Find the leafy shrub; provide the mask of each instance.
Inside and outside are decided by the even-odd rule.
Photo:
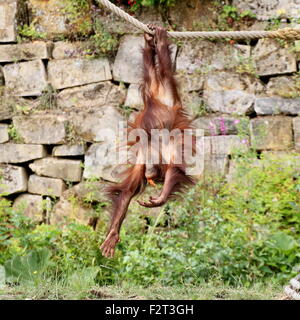
[[[299,173],[295,173],[295,164],[292,160],[270,161],[265,160],[264,165],[256,166],[247,159],[241,158],[239,162],[237,172],[239,179],[234,182],[221,184],[219,192],[215,195],[215,188],[211,186],[200,185],[185,196],[183,202],[174,202],[169,204],[169,212],[177,217],[178,221],[163,233],[143,234],[138,242],[135,238],[128,241],[131,236],[126,234],[122,237],[126,241],[122,246],[123,255],[119,262],[121,274],[125,280],[140,284],[151,283],[159,281],[165,284],[196,283],[215,277],[231,284],[238,284],[249,285],[255,281],[271,277],[283,282],[290,278],[300,260],[299,248],[300,188],[300,182]]]
[[[34,225],[29,218],[25,217],[22,213],[12,209],[10,201],[0,196],[0,264],[3,264],[9,259],[16,254],[23,253],[26,248],[21,252],[20,248],[20,244],[23,244],[24,240],[26,244],[26,238],[28,233],[29,233],[34,229]]]
[[[28,281],[35,281],[39,279],[39,278],[50,264],[50,257],[51,253],[49,249],[43,248],[44,249],[35,250],[31,251],[24,256],[17,256],[5,262],[6,279],[11,282]]]
[[[138,206],[132,205],[122,232],[115,259],[107,260],[101,256],[99,246],[105,235],[105,224],[101,223],[96,231],[89,227],[73,223],[62,229],[49,225],[35,225],[19,212],[15,212],[6,200],[0,200],[0,265],[19,265],[30,258],[33,252],[46,249],[51,252],[50,263],[37,274],[45,272],[62,277],[76,277],[76,273],[91,267],[97,283],[108,284],[124,282],[146,286],[158,282],[163,285],[196,284],[213,279],[231,284],[248,286],[257,281],[275,281],[282,283],[293,276],[295,269],[300,263],[300,227],[300,173],[295,170],[296,166],[293,158],[273,160],[269,158],[253,159],[251,153],[243,156],[239,155],[234,158],[235,168],[231,182],[213,181],[200,183],[181,198],[166,205],[156,218],[147,217],[148,226],[142,216]],[[18,277],[16,271],[13,276]]]

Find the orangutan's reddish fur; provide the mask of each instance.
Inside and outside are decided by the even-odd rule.
[[[143,51],[144,80],[141,89],[144,104],[144,108],[137,116],[134,122],[130,124],[130,129],[144,129],[150,138],[151,129],[167,129],[171,131],[176,128],[182,130],[191,128],[191,122],[184,111],[178,92],[173,73],[170,48],[167,38],[167,33],[164,29],[157,27],[151,27],[155,32],[154,36],[145,33],[145,47]],[[122,182],[108,187],[107,191],[113,203],[111,224],[106,238],[101,247],[104,256],[109,257],[113,257],[116,244],[120,241],[119,236],[119,232],[130,202],[133,197],[144,191],[148,179],[156,181],[164,181],[163,189],[158,197],[150,197],[149,202],[143,202],[139,201],[139,204],[146,207],[155,207],[163,205],[174,193],[180,191],[184,187],[194,183],[193,179],[185,174],[185,164],[179,165],[171,163],[148,166],[147,164],[136,164],[126,170],[123,174],[125,177]]]

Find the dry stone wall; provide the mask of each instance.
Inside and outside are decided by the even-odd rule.
[[[299,0],[266,0],[262,1],[258,0],[250,0],[246,1],[242,0],[233,0],[233,5],[237,6],[240,9],[245,10],[249,10],[257,15],[258,19],[263,20],[267,20],[271,18],[278,16],[278,14],[283,15],[288,18],[299,18],[300,8],[300,4]]]
[[[104,182],[90,182],[96,178],[115,182],[115,168],[112,164],[113,142],[100,134],[101,129],[108,128],[118,131],[118,122],[126,120],[128,109],[134,115],[143,105],[139,90],[142,68],[141,49],[144,43],[141,36],[127,34],[122,37],[116,57],[89,59],[83,55],[80,42],[57,41],[51,40],[17,43],[17,22],[23,11],[19,1],[10,0],[0,1],[0,191],[14,201],[14,206],[26,202],[26,214],[38,221],[43,220],[46,210],[51,223],[63,223],[65,217],[72,217],[83,223],[88,223],[92,211],[79,201],[74,208],[74,199],[89,198],[90,204],[94,201],[105,201],[101,192]],[[236,148],[246,150],[253,146],[259,153],[290,154],[300,157],[300,77],[299,73],[300,55],[294,48],[294,43],[287,44],[274,40],[261,40],[248,44],[202,41],[188,41],[172,47],[172,57],[183,101],[197,128],[205,130],[205,176],[228,176],[235,166],[231,156]],[[263,6],[260,1],[236,1],[236,5],[241,8],[254,10],[261,19],[267,19],[277,10],[284,10],[289,17],[299,17],[300,4],[296,1],[265,1]],[[63,18],[56,10],[55,1],[50,1],[38,12],[44,18],[39,20],[39,30],[54,34],[66,31]],[[29,1],[32,6],[38,6],[38,1]],[[45,198],[50,203],[45,210]]]

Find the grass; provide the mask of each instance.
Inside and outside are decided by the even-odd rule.
[[[241,287],[232,287],[222,284],[210,283],[206,283],[200,286],[183,286],[163,287],[158,284],[147,288],[139,287],[135,287],[125,283],[121,286],[87,286],[67,285],[60,282],[43,281],[38,285],[31,284],[0,288],[0,300],[67,300],[65,299],[100,300],[106,299],[115,300],[208,300],[280,300],[284,299],[283,288],[276,284],[266,284],[258,283],[249,288]]]

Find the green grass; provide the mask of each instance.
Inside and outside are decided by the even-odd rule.
[[[132,286],[128,284],[124,284],[121,286],[88,286],[74,287],[66,285],[60,282],[44,281],[38,285],[30,284],[10,287],[6,287],[0,290],[0,300],[39,300],[43,299],[52,300],[78,299],[89,300],[100,300],[104,299],[117,300],[210,300],[280,300],[285,298],[283,292],[282,286],[275,284],[265,284],[259,283],[255,284],[249,288],[243,287],[231,287],[223,284],[211,283],[206,283],[200,286],[178,286],[166,287],[158,285],[154,285],[147,288]]]

